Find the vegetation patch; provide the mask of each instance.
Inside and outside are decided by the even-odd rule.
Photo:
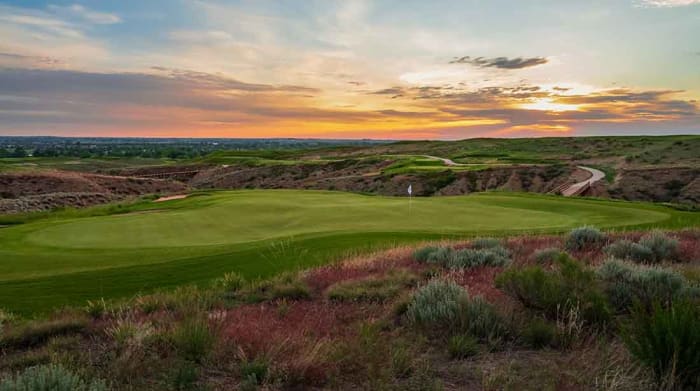
[[[387,275],[380,277],[371,277],[360,280],[343,281],[335,284],[328,288],[326,292],[327,297],[332,300],[345,301],[354,301],[385,302],[395,297],[407,288],[416,284],[419,278],[413,273],[404,269],[388,272]]]

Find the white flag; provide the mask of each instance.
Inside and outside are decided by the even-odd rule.
[[[409,184],[407,191],[410,196],[412,193],[412,186],[413,185]]]

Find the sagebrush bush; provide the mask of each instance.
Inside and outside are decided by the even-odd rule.
[[[566,241],[566,248],[570,250],[581,250],[596,245],[602,244],[605,240],[605,236],[601,231],[594,227],[584,226],[572,230],[569,234]]]
[[[462,359],[474,356],[479,352],[478,342],[474,337],[468,334],[460,334],[450,337],[448,343],[448,351],[452,359]]]
[[[182,358],[196,362],[202,361],[210,352],[213,346],[216,341],[216,337],[211,328],[207,320],[199,317],[193,317],[184,320],[172,333],[172,340],[175,347]]]
[[[99,380],[88,382],[83,379],[79,376],[58,365],[45,365],[28,368],[10,377],[0,380],[0,391],[106,391],[108,388],[104,382]]]
[[[550,263],[554,262],[565,253],[561,249],[550,247],[551,248],[546,248],[535,251],[532,257],[538,264]]]
[[[659,383],[663,383],[666,389],[693,390],[700,389],[700,307],[698,303],[685,300],[680,300],[666,307],[656,302],[650,309],[638,305],[632,312],[630,320],[623,329],[623,340],[634,357],[644,364],[652,369]]]
[[[434,264],[445,265],[449,260],[454,252],[454,249],[450,247],[438,247],[437,249],[429,254],[426,261],[427,263]]]
[[[215,289],[219,289],[224,291],[233,292],[240,290],[245,285],[246,281],[244,277],[239,274],[235,272],[228,272],[222,276],[213,280],[212,285]]]
[[[699,288],[691,284],[678,272],[660,267],[636,265],[613,259],[607,261],[598,268],[597,274],[603,284],[609,302],[614,309],[620,312],[627,312],[636,301],[648,307],[655,301],[659,301],[663,303],[669,303],[677,298],[698,296]]]
[[[79,333],[83,331],[87,325],[87,320],[82,318],[72,316],[59,319],[44,321],[37,320],[21,325],[12,328],[0,335],[0,348],[25,348],[32,347],[43,344],[51,338],[57,336]]]
[[[658,263],[664,260],[675,260],[678,255],[679,242],[675,239],[671,238],[661,231],[652,231],[641,238],[639,244],[648,248],[649,248],[654,255],[653,261]]]
[[[414,259],[419,262],[427,262],[427,261],[429,257],[433,252],[437,251],[438,247],[434,246],[426,246],[428,247],[423,247],[415,251],[413,255]]]
[[[446,266],[452,269],[460,269],[477,267],[482,266],[504,266],[510,263],[509,252],[499,244],[493,247],[478,249],[465,249],[452,252],[446,264]]]
[[[618,259],[629,260],[639,263],[650,263],[655,261],[655,255],[651,249],[641,244],[633,242],[629,240],[624,239],[615,242],[605,247],[604,252],[610,256]]]
[[[503,290],[511,296],[517,299],[527,307],[540,311],[548,318],[554,320],[561,311],[566,311],[572,308],[578,308],[585,320],[589,323],[604,323],[610,320],[610,313],[604,295],[597,289],[595,272],[588,269],[582,264],[566,256],[561,256],[556,263],[557,267],[552,270],[546,270],[539,266],[534,266],[508,269],[496,277],[496,286]]]
[[[407,319],[413,324],[425,327],[453,327],[458,319],[462,304],[460,304],[468,299],[468,295],[464,289],[452,281],[438,280],[432,280],[415,292],[406,312]]]
[[[417,276],[409,271],[404,269],[390,271],[386,276],[380,277],[372,277],[360,280],[342,281],[329,287],[326,292],[327,297],[332,300],[343,301],[351,301],[384,302],[393,298],[407,288],[414,285],[418,280]]]
[[[490,238],[486,237],[487,238],[477,238],[471,242],[471,246],[476,249],[488,249],[498,247],[502,247],[502,241],[498,239],[494,238]]]

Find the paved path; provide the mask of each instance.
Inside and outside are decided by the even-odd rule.
[[[592,168],[582,166],[578,166],[578,168],[587,171],[592,175],[589,178],[583,181],[573,184],[566,188],[561,192],[563,196],[571,196],[578,195],[587,189],[589,186],[605,177],[605,173],[599,170]]]
[[[445,165],[450,166],[460,166],[465,165],[467,164],[457,163],[452,160],[447,158],[443,158],[429,155],[421,155],[424,157],[439,160],[441,160]]]

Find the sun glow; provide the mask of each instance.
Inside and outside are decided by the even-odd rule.
[[[531,103],[523,104],[518,106],[525,109],[545,111],[561,112],[568,111],[575,111],[579,109],[580,105],[571,104],[555,103],[552,99],[548,98],[544,98],[540,99],[537,99]]]

